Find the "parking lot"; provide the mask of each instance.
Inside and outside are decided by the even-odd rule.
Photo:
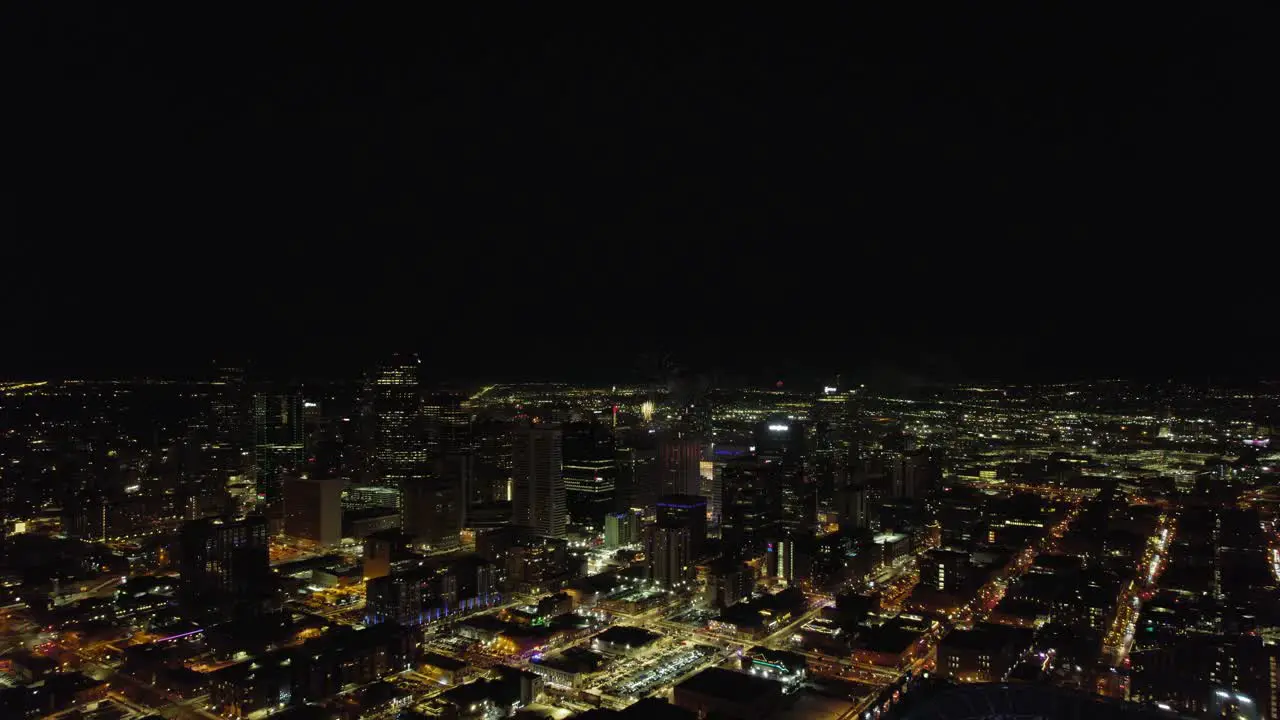
[[[641,698],[653,692],[662,686],[675,680],[698,666],[711,660],[721,651],[713,647],[700,645],[682,645],[669,652],[662,653],[647,660],[639,667],[629,672],[612,684],[605,687],[605,693],[620,697]]]

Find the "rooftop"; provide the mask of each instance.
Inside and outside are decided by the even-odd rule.
[[[675,692],[686,691],[740,703],[750,704],[775,698],[781,693],[781,686],[774,681],[713,666],[687,679],[676,686]]]
[[[595,671],[604,661],[604,656],[583,648],[571,648],[563,653],[534,660],[536,664],[570,673],[585,673]]]
[[[439,653],[431,652],[426,652],[421,659],[421,663],[448,671],[457,671],[466,667],[468,663]]]
[[[892,623],[887,624],[861,632],[858,639],[858,644],[863,648],[873,652],[881,652],[897,654],[902,654],[920,637],[919,633],[908,630]]]
[[[596,640],[616,645],[624,645],[632,647],[638,647],[652,642],[659,638],[659,634],[635,626],[614,626],[596,636]]]

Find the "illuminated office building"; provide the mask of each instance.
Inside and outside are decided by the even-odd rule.
[[[707,502],[704,497],[696,495],[664,495],[657,500],[656,507],[658,524],[669,527],[683,527],[689,531],[691,557],[699,560],[703,555],[707,534]]]
[[[420,420],[419,361],[416,355],[394,355],[389,361],[379,366],[371,381],[373,388],[373,408],[376,420],[374,457],[380,485],[399,488],[406,480],[423,477],[426,471],[427,449],[421,431]]]
[[[571,423],[563,426],[563,473],[570,516],[575,523],[599,527],[608,513],[615,507],[617,464],[612,433],[608,427],[599,423]]]
[[[687,527],[659,524],[646,528],[646,557],[648,565],[649,578],[664,588],[680,587],[692,582],[695,575],[694,561],[691,552],[691,533]]]
[[[451,452],[458,452],[472,449],[471,416],[465,405],[465,398],[460,395],[445,392],[429,393],[423,400],[422,411],[424,421],[428,452],[436,455]]]
[[[280,394],[257,393],[253,399],[254,444],[253,449],[253,469],[258,492],[272,505],[279,500],[284,474],[300,469],[304,458],[305,438],[301,396],[296,394]]]
[[[745,455],[725,463],[723,474],[723,493],[721,535],[726,553],[738,557],[752,557],[762,551],[765,540],[774,535],[780,524],[782,511],[777,464]]]
[[[660,434],[658,441],[658,471],[656,496],[677,494],[684,495],[698,495],[701,488],[700,466],[702,450],[701,441],[694,435],[685,431],[671,430]]]
[[[608,514],[605,518],[605,547],[611,549],[631,545],[639,542],[641,533],[640,531],[641,525],[640,519],[632,509]]]
[[[270,594],[270,571],[266,517],[256,516],[233,522],[204,519],[185,523],[180,530],[178,563],[184,604],[193,613],[219,612],[242,615],[255,615],[263,610]]]
[[[541,424],[514,430],[512,467],[513,477],[513,524],[534,529],[540,535],[555,538],[564,538],[567,520],[566,490],[563,474],[563,437],[560,427]]]

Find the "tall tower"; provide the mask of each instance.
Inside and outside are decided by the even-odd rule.
[[[600,423],[569,423],[563,427],[564,475],[570,512],[574,522],[599,526],[603,523],[605,517],[615,506],[617,467],[613,435],[608,427]]]
[[[247,444],[246,421],[249,408],[245,391],[245,372],[242,367],[218,364],[215,368],[215,375],[210,396],[212,423],[212,440],[210,451],[212,476],[224,486],[231,476],[238,475],[243,471],[241,458]]]
[[[534,425],[514,431],[513,439],[513,524],[532,528],[543,535],[563,539],[567,520],[566,488],[563,476],[563,439],[560,427],[545,425]]]
[[[665,588],[681,587],[692,581],[696,574],[691,551],[691,540],[689,528],[677,525],[666,525],[660,523],[646,528],[646,555],[648,566],[649,578]]]
[[[295,394],[256,393],[253,400],[254,442],[254,474],[258,493],[274,504],[280,497],[284,473],[300,468],[304,458],[305,442],[301,395]]]
[[[735,557],[751,557],[761,549],[766,539],[776,533],[782,515],[779,475],[774,464],[755,457],[745,456],[727,462],[723,471],[723,489],[721,533],[727,555]]]
[[[673,430],[661,434],[658,443],[658,484],[656,495],[699,495],[701,488],[700,464],[701,458],[701,444],[697,437],[690,432]]]
[[[464,397],[456,394],[444,392],[436,392],[425,395],[422,406],[422,411],[428,448],[433,455],[460,452],[473,449],[471,415]]]
[[[450,453],[434,459],[426,476],[406,480],[402,486],[402,528],[404,533],[411,535],[419,542],[436,549],[455,548],[459,542],[459,533],[465,516],[467,488],[474,474],[474,456],[469,453]]]
[[[707,536],[708,503],[705,497],[694,495],[667,495],[659,498],[656,505],[658,524],[665,527],[683,527],[689,531],[690,555],[694,560],[702,558]]]
[[[427,450],[421,431],[420,419],[419,360],[416,355],[396,354],[378,367],[372,380],[373,408],[376,419],[374,456],[379,485],[399,488],[408,479],[420,477],[426,472]]]

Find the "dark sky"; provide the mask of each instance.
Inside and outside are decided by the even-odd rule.
[[[547,13],[546,6],[452,15],[256,4],[81,7],[36,5],[6,25],[22,34],[7,96],[12,158],[5,201],[2,374],[189,372],[216,356],[251,356],[267,373],[344,373],[393,348],[417,349],[440,377],[629,378],[654,355],[671,354],[691,366],[756,377],[892,368],[938,378],[1276,373],[1274,67],[1267,19],[1218,5],[1117,15],[1115,6],[1067,13],[1035,3],[982,16],[922,9],[913,15],[693,15],[645,5],[593,15]]]

